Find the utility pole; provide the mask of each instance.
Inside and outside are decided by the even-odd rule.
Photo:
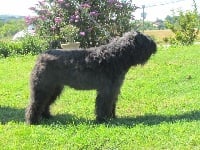
[[[144,9],[145,9],[145,5],[142,5],[142,9],[143,9],[142,14],[142,18],[143,30],[143,34],[144,32],[144,20],[146,16]]]

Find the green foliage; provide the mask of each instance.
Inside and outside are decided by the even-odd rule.
[[[15,56],[4,59],[0,59],[0,136],[0,144],[1,150],[16,149],[24,150],[35,149],[41,150],[46,149],[56,150],[63,149],[86,149],[90,150],[105,149],[133,150],[148,149],[170,149],[177,150],[200,149],[200,83],[200,73],[199,66],[200,62],[199,55],[200,57],[199,44],[187,47],[182,47],[163,49],[159,48],[157,54],[143,67],[139,66],[131,68],[126,77],[122,87],[117,106],[117,114],[118,118],[104,124],[96,124],[94,120],[95,119],[94,112],[96,91],[78,91],[68,87],[66,89],[60,97],[51,108],[54,117],[49,120],[43,120],[41,125],[32,126],[24,124],[24,111],[28,103],[29,95],[29,77],[37,56]]]
[[[37,31],[40,35],[48,40],[59,40],[61,41],[66,38],[68,42],[72,39],[70,37],[68,41],[68,37],[63,37],[64,34],[62,32],[65,27],[70,25],[75,26],[78,30],[77,34],[72,38],[75,39],[81,44],[81,47],[89,47],[101,45],[106,43],[111,37],[115,36],[119,36],[123,33],[131,29],[130,23],[129,23],[132,18],[132,14],[136,8],[136,6],[132,6],[131,0],[126,1],[112,0],[103,0],[99,1],[87,0],[89,1],[75,0],[72,1],[68,0],[48,0],[44,1],[41,1],[34,7],[29,8],[34,11],[38,15],[35,17],[26,17],[26,22],[29,24],[33,24],[37,27]]]
[[[14,19],[16,20],[11,20],[7,22],[3,23],[1,23],[0,28],[0,39],[6,38],[10,38],[16,33],[19,31],[23,30],[23,28],[24,30],[26,26],[23,19]]]
[[[163,40],[166,44],[167,43],[169,42],[169,38],[168,37],[164,37]]]
[[[46,41],[42,40],[37,36],[33,36],[28,35],[18,41],[2,40],[0,40],[0,56],[2,57],[6,57],[14,55],[18,55],[33,54],[37,54],[47,49],[48,47],[48,43]]]
[[[1,41],[0,42],[0,56],[2,57],[6,57],[16,54],[16,53],[21,51],[22,49],[22,44],[19,42],[15,42],[7,40],[3,40]]]
[[[4,22],[0,20],[0,29],[4,24]]]
[[[152,30],[157,29],[153,24],[153,22],[149,21],[144,21],[144,25],[143,27],[143,22],[140,20],[134,20],[136,21],[132,21],[130,24],[132,29],[135,30],[139,31],[146,30]]]
[[[73,42],[77,41],[78,35],[77,34],[79,30],[78,28],[72,25],[65,25],[64,27],[60,29],[61,33],[60,34],[62,38],[63,41],[60,42]]]
[[[179,43],[183,45],[189,45],[193,44],[193,43],[197,38],[199,31],[198,27],[199,23],[199,17],[196,11],[190,11],[182,12],[184,11],[179,11],[179,15],[172,18],[167,17],[166,25],[169,29],[173,30],[172,31],[175,35],[175,37],[170,40],[172,44],[179,44]]]
[[[23,50],[17,53],[22,54],[36,54],[40,53],[48,48],[48,43],[46,41],[42,40],[41,39],[40,37],[36,35],[32,36],[30,35],[26,35],[22,40],[21,38],[22,49]]]

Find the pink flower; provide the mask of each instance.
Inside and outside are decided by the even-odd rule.
[[[64,0],[57,0],[57,2],[61,4],[64,3]]]
[[[85,8],[90,8],[91,6],[87,3],[85,3],[80,5],[82,6],[80,7]]]
[[[54,19],[55,23],[60,24],[62,21],[63,20],[59,17],[57,17]]]
[[[79,14],[78,16],[77,14],[75,17],[76,20],[79,20],[80,18]]]
[[[91,10],[90,15],[93,16],[97,17],[99,14],[97,11],[92,11]]]
[[[71,19],[69,20],[71,23],[75,21],[74,20],[73,18],[69,18]]]
[[[70,3],[66,3],[65,6],[68,7],[70,6]]]
[[[79,11],[75,11],[75,15],[78,15],[79,13]]]
[[[76,13],[70,17],[70,22],[79,22],[80,18],[79,13],[78,12],[74,12]]]
[[[73,21],[76,22],[76,23],[80,21],[76,19],[76,20]]]
[[[32,17],[28,16],[26,16],[25,19],[26,24],[30,24],[34,21],[32,21]]]
[[[26,24],[30,25],[31,24],[38,20],[38,18],[39,17],[35,16],[30,17],[32,16],[26,16],[25,19]]]
[[[43,21],[47,19],[45,16],[40,16],[40,17]]]
[[[79,33],[81,36],[85,36],[87,34],[85,32],[81,32]]]
[[[116,0],[107,0],[109,4],[110,3],[112,4],[117,2],[116,1]]]
[[[55,26],[51,26],[51,30],[55,31],[54,30],[57,28]]]

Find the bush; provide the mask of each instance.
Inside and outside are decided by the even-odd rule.
[[[20,42],[16,42],[10,41],[4,40],[6,41],[0,41],[0,56],[2,57],[6,57],[16,54],[16,52],[22,51],[21,50],[22,47]]]
[[[199,32],[198,27],[199,21],[199,17],[196,11],[186,11],[188,12],[179,11],[179,16],[174,16],[174,18],[173,22],[167,21],[166,24],[167,27],[172,30],[172,31],[175,35],[175,37],[170,39],[171,44],[172,44],[191,45],[197,38]]]
[[[9,46],[8,46],[7,42],[3,41],[0,41],[0,55],[1,57],[5,57],[9,56],[10,52],[9,50],[10,50]]]
[[[45,41],[40,39],[40,37],[36,35],[35,36],[27,35],[25,37],[20,40],[22,46],[21,51],[17,52],[19,54],[36,54],[40,53],[48,48],[48,43]]]
[[[168,37],[164,37],[163,40],[166,44],[167,43],[169,42],[169,38]]]
[[[133,5],[131,0],[124,1],[114,0],[103,0],[99,1],[89,0],[85,1],[79,0],[69,1],[71,0],[42,0],[34,7],[29,8],[34,11],[38,15],[34,17],[26,17],[26,22],[29,24],[34,24],[37,30],[40,35],[48,40],[58,40],[62,41],[64,37],[62,33],[62,28],[65,28],[65,26],[70,25],[74,26],[78,28],[78,32],[73,39],[75,39],[81,43],[81,47],[88,47],[97,46],[102,44],[107,43],[108,39],[114,36],[119,36],[123,33],[131,29],[130,20],[133,19],[132,14],[137,7]]]
[[[42,40],[37,36],[31,36],[27,35],[27,36],[18,41],[10,41],[6,40],[0,41],[0,56],[2,57],[6,57],[14,55],[21,55],[32,54],[36,54],[40,53],[48,48],[47,45],[48,45],[46,41]]]

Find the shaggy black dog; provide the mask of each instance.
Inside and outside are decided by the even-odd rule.
[[[31,89],[31,97],[30,103],[26,110],[26,122],[29,124],[37,124],[41,116],[47,118],[51,117],[49,107],[61,93],[65,84],[75,89],[84,90],[97,89],[96,106],[96,117],[97,121],[101,122],[111,118],[115,118],[115,111],[117,99],[122,84],[126,74],[130,67],[140,64],[144,64],[156,50],[156,44],[152,39],[138,32],[129,32],[120,37],[112,40],[109,44],[98,47],[94,47],[89,49],[69,50],[49,50],[40,55],[32,72],[30,81]]]

